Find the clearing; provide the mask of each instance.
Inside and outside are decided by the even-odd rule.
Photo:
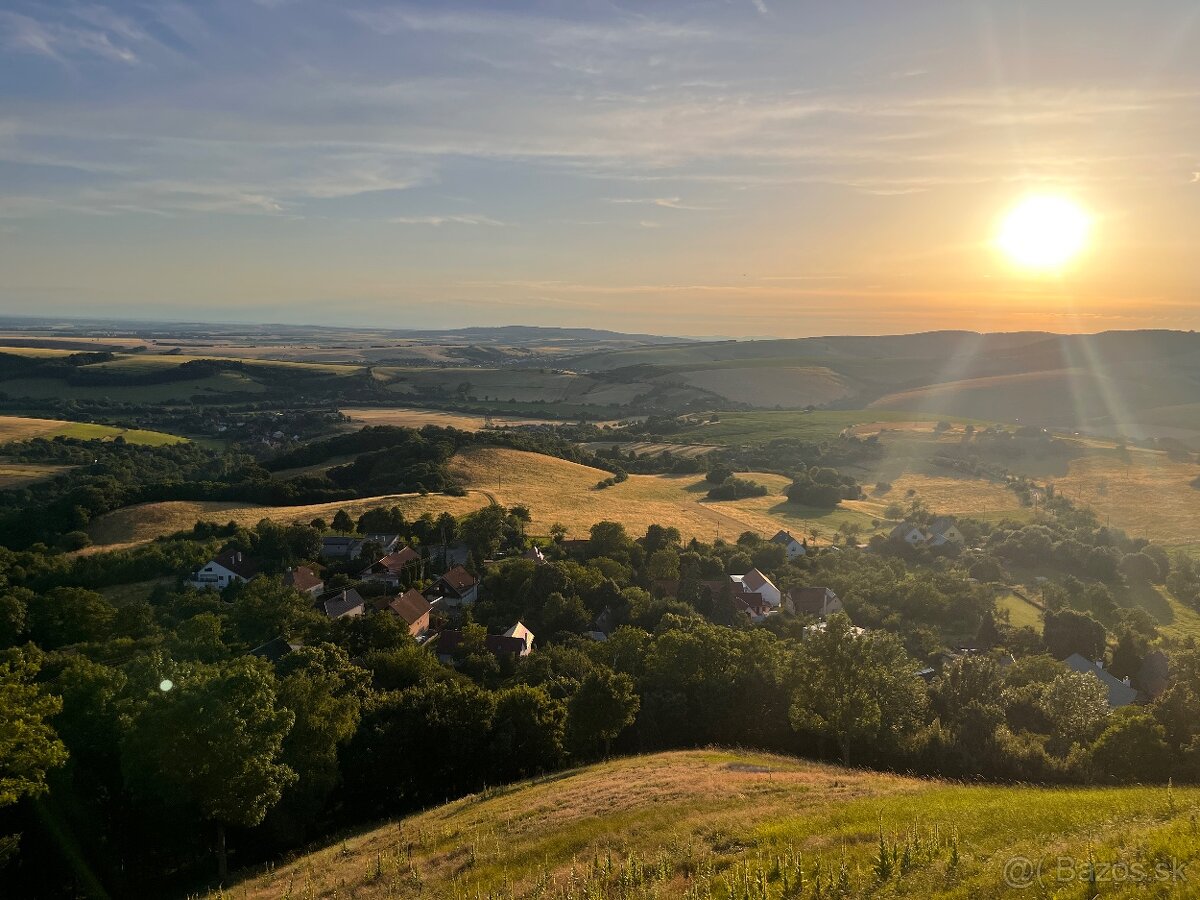
[[[1083,896],[1082,870],[1087,862],[1141,864],[1149,872],[1140,884],[1127,879],[1105,883],[1102,896],[1198,896],[1186,875],[1200,852],[1200,838],[1194,825],[1200,799],[1197,787],[1057,788],[967,785],[837,768],[788,757],[743,751],[703,750],[624,758],[474,795],[344,839],[294,861],[250,875],[210,899],[237,900],[284,897],[536,898],[780,898],[786,881],[793,892],[802,873],[804,891],[788,895],[811,897],[819,874],[824,896],[1000,899],[1028,886],[1030,896]],[[881,883],[874,868],[881,835],[909,852],[906,870]],[[1156,871],[1153,866],[1168,859],[1183,869]],[[844,866],[847,894],[833,890]]]

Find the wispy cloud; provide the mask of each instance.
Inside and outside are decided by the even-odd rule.
[[[68,4],[58,9],[58,15],[53,18],[39,18],[12,11],[0,11],[0,38],[5,46],[14,51],[31,53],[65,63],[76,57],[89,56],[126,64],[136,64],[139,60],[135,47],[150,40],[146,32],[129,19],[101,6],[80,6]]]
[[[476,226],[505,227],[508,223],[484,215],[474,214],[449,214],[443,215],[407,216],[392,217],[387,220],[390,224],[405,225],[425,225],[437,227],[449,224]]]

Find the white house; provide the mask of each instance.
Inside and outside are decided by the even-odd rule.
[[[196,571],[188,582],[191,586],[201,589],[221,590],[235,583],[245,583],[258,574],[259,568],[255,562],[247,557],[240,551],[231,550],[219,555]]]
[[[532,650],[534,641],[534,634],[525,626],[519,621],[503,633],[505,637],[518,639],[524,642],[525,646],[525,650],[519,654],[526,657]]]
[[[902,541],[912,546],[918,546],[924,544],[927,539],[926,534],[917,526],[909,522],[905,522],[895,526],[888,537],[892,540]]]
[[[787,560],[791,560],[806,554],[807,550],[806,544],[798,540],[787,531],[781,530],[771,539],[771,543],[779,545],[784,548]]]
[[[782,600],[781,592],[762,572],[755,568],[743,575],[731,575],[730,579],[735,587],[735,592],[754,593],[760,594],[765,602],[772,608],[778,608]]]
[[[929,527],[928,543],[932,546],[941,546],[947,543],[951,543],[960,546],[965,542],[965,538],[952,519],[941,517],[934,520]]]

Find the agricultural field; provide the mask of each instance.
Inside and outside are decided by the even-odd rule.
[[[614,447],[618,447],[625,453],[634,453],[641,457],[656,457],[668,452],[678,457],[689,458],[696,458],[719,448],[713,445],[692,445],[661,442],[661,443],[642,441],[627,442],[607,441],[597,441],[581,444],[584,448],[594,452],[600,452],[609,450]]]
[[[48,419],[7,416],[0,416],[0,444],[39,437],[50,438],[61,436],[83,440],[110,439],[120,436],[130,443],[153,445],[159,445],[182,442],[185,438],[160,432],[137,429],[125,429],[113,426]]]
[[[866,410],[801,410],[750,412],[724,412],[717,415],[718,421],[705,421],[706,416],[689,417],[692,424],[673,434],[671,439],[683,442],[725,445],[748,445],[763,444],[775,439],[822,441],[835,439],[846,429],[865,436],[889,429],[920,430],[922,426],[932,434],[932,427],[940,420],[938,416],[903,411],[870,409]],[[985,424],[971,419],[954,418],[949,421],[961,424]]]
[[[260,874],[247,873],[209,900],[262,900],[286,897],[512,898],[751,898],[773,900],[786,896],[827,896],[991,899],[1026,894],[1032,897],[1091,897],[1083,870],[1090,860],[1109,873],[1137,863],[1153,874],[1156,863],[1171,861],[1153,880],[1106,880],[1100,897],[1200,896],[1200,881],[1190,877],[1200,854],[1200,836],[1194,824],[1200,808],[1200,789],[1156,787],[1088,788],[968,785],[838,768],[776,755],[739,751],[703,750],[624,758],[474,795],[344,839]],[[881,841],[907,859],[882,876],[876,866]]]
[[[712,393],[735,403],[742,403],[761,408],[779,407],[793,409],[811,405],[822,405],[841,400],[854,394],[855,388],[844,378],[826,367],[781,365],[773,367],[712,367],[680,373],[671,379]]]
[[[478,431],[491,424],[500,427],[517,425],[562,424],[558,421],[521,416],[503,415],[490,416],[441,410],[405,407],[391,407],[369,408],[350,407],[339,410],[353,421],[357,427],[372,425],[382,425],[418,428],[430,425],[455,428],[466,431]]]
[[[1104,522],[1110,522],[1134,536],[1146,537],[1168,546],[1200,546],[1200,490],[1191,486],[1191,481],[1200,475],[1200,465],[1170,460],[1165,453],[1131,449],[1126,455],[1116,450],[1099,449],[1071,462],[1067,476],[1055,479],[1056,488],[1067,496],[1093,508]]]

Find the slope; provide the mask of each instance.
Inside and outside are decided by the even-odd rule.
[[[993,899],[1029,886],[1029,896],[1084,896],[1085,865],[1092,858],[1099,872],[1126,872],[1100,864],[1143,865],[1143,877],[1109,878],[1102,896],[1140,896],[1153,887],[1159,896],[1197,897],[1200,885],[1188,880],[1188,866],[1200,853],[1195,817],[1200,790],[1157,787],[1064,789],[964,785],[837,768],[759,753],[707,750],[625,758],[465,798],[345,840],[260,875],[250,875],[216,897],[252,900],[280,897],[536,898],[759,898],[849,896]],[[874,869],[881,835],[908,858],[882,881]]]

